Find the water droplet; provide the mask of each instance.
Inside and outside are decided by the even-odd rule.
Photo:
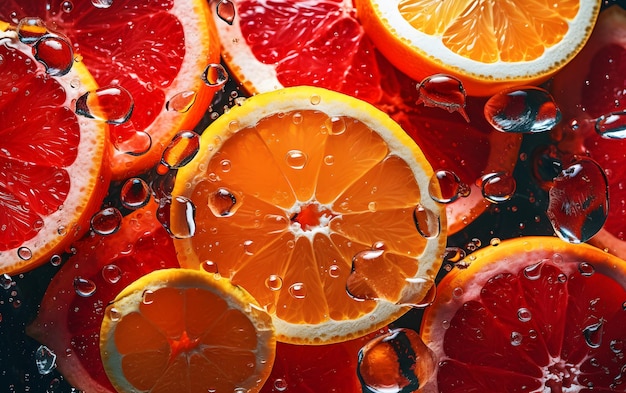
[[[219,273],[218,268],[218,264],[213,261],[209,260],[205,260],[201,265],[203,270],[209,273],[217,274]]]
[[[494,128],[502,132],[519,133],[536,133],[549,131],[559,123],[561,119],[561,113],[554,100],[550,94],[545,90],[537,87],[527,87],[517,90],[506,90],[491,97],[486,103],[484,107],[484,114],[486,119]]]
[[[121,312],[116,308],[114,307],[110,307],[109,309],[108,307],[107,313],[108,317],[111,321],[116,322],[120,320],[122,316]]]
[[[282,392],[287,390],[288,386],[288,384],[286,380],[281,378],[278,378],[274,380],[274,389],[279,392]]]
[[[437,292],[435,281],[429,278],[418,277],[406,278],[406,285],[403,291],[403,297],[395,304],[400,305],[407,306],[418,309],[426,308],[432,304],[436,298]],[[424,288],[428,288],[427,292],[424,295]]]
[[[609,346],[609,347],[613,353],[619,353],[623,352],[624,348],[624,343],[622,339],[614,339],[610,341]]]
[[[333,278],[337,278],[340,277],[341,268],[337,265],[333,264],[328,268],[328,272],[329,276]]]
[[[222,0],[217,4],[216,11],[219,18],[230,25],[233,23],[236,16],[236,10],[235,6],[233,2],[228,0]]]
[[[212,212],[216,217],[227,217],[233,215],[239,207],[236,196],[228,190],[224,188],[219,188],[216,192],[209,195],[208,201],[208,205]]]
[[[204,82],[209,86],[217,88],[221,87],[227,83],[228,79],[228,74],[224,67],[220,64],[209,64],[205,69],[202,76]]]
[[[168,146],[164,149],[161,160],[162,163],[169,168],[177,169],[182,167],[189,163],[194,158],[198,152],[200,147],[200,136],[196,133],[192,131],[181,131],[174,136]]]
[[[140,178],[130,178],[123,185],[120,192],[120,201],[125,208],[132,209],[137,209],[146,205],[150,199],[150,188],[144,180]]]
[[[490,245],[495,247],[496,246],[500,245],[502,239],[495,237],[491,239],[490,240]]]
[[[148,152],[152,145],[152,139],[150,135],[144,131],[136,130],[134,128],[131,121],[129,121],[121,125],[115,125],[110,128],[111,137],[114,148],[121,153],[133,156],[139,156]]]
[[[457,111],[468,123],[470,120],[465,110],[466,102],[466,93],[461,81],[454,77],[441,74],[437,74],[424,79],[417,86],[419,96],[417,103],[429,107],[435,107],[444,109],[451,113]]]
[[[48,34],[48,30],[46,26],[44,21],[40,18],[36,17],[25,17],[19,21],[16,30],[20,41],[24,43],[29,45],[33,44],[38,40],[47,34]]]
[[[325,155],[323,159],[324,164],[329,166],[334,164],[335,158],[333,155]]]
[[[10,289],[13,284],[13,281],[9,274],[3,273],[5,274],[0,275],[0,285],[3,289],[7,290]]]
[[[91,227],[94,232],[100,235],[110,235],[118,231],[121,225],[122,220],[123,216],[119,210],[113,207],[109,207],[102,210],[93,215],[91,219]]]
[[[368,342],[359,352],[357,373],[360,381],[369,391],[380,393],[399,393],[416,391],[427,383],[435,371],[435,362],[433,353],[422,341],[419,335],[413,330],[402,328],[391,331]]]
[[[113,3],[113,0],[91,0],[92,5],[97,8],[104,9],[111,7]]]
[[[480,181],[479,181],[483,197],[489,201],[495,203],[505,202],[511,199],[515,192],[516,186],[516,182],[513,176],[504,172],[499,172],[497,173],[490,173],[481,177]]]
[[[307,154],[299,150],[291,150],[286,153],[285,160],[288,166],[294,169],[300,170],[304,168],[308,160]]]
[[[197,95],[195,91],[186,91],[180,92],[171,97],[166,103],[166,110],[171,111],[182,113],[188,112],[195,102]]]
[[[173,198],[168,198],[160,202],[159,211],[157,214],[157,218],[166,211],[163,210],[169,207],[168,217],[169,215],[169,225],[159,220],[171,236],[177,239],[183,239],[193,237],[195,234],[196,229],[195,216],[196,210],[195,206],[191,200],[182,196],[177,196]],[[173,208],[179,213],[175,216],[180,219],[176,222],[171,221],[171,212]],[[163,204],[163,209],[161,207]]]
[[[439,236],[441,229],[441,224],[439,215],[431,210],[426,208],[420,204],[418,204],[413,212],[413,216],[414,222],[418,231],[424,238],[431,239]]]
[[[122,272],[121,268],[114,264],[110,264],[103,266],[101,272],[102,276],[105,281],[111,284],[116,284],[122,277]]]
[[[72,2],[68,0],[62,3],[61,6],[62,11],[66,13],[70,13],[73,10],[74,6]]]
[[[147,305],[149,305],[153,303],[155,299],[155,296],[154,291],[147,289],[143,291],[142,296],[142,304]]]
[[[55,76],[61,76],[67,74],[71,69],[74,63],[73,50],[71,44],[65,39],[61,37],[52,35],[45,35],[35,42],[33,49],[33,54],[36,60],[44,65],[48,74]]]
[[[330,135],[341,135],[346,131],[347,127],[345,118],[340,116],[332,116],[326,120],[325,127]]]
[[[602,342],[603,326],[604,324],[602,320],[599,322],[588,326],[583,329],[583,334],[586,344],[591,348],[599,348]]]
[[[40,345],[35,352],[34,357],[38,372],[42,375],[46,375],[50,373],[55,369],[56,365],[56,354],[45,345]]]
[[[608,213],[608,182],[605,174],[601,167],[594,161],[588,158],[581,158],[565,169],[554,179],[554,185],[549,192],[549,205],[547,211],[547,215],[557,235],[562,239],[571,243],[577,243],[586,242],[598,232],[604,224]]]
[[[32,257],[32,252],[30,248],[22,246],[24,247],[18,247],[17,253],[18,257],[23,260],[30,260]]]
[[[522,322],[527,322],[531,320],[532,316],[531,311],[526,308],[519,308],[517,312],[518,319]]]
[[[312,105],[316,105],[320,104],[321,100],[321,97],[317,94],[312,94],[310,98],[310,101]]]
[[[469,188],[466,184],[462,183],[460,178],[454,172],[446,170],[438,170],[430,180],[429,187],[429,193],[432,199],[441,203],[450,203],[456,200],[461,196],[469,196]],[[439,187],[440,192],[437,191]]]
[[[626,139],[626,111],[619,112],[615,112],[603,115],[596,119],[595,126],[595,131],[604,138],[611,139]]]
[[[517,346],[521,345],[523,338],[522,334],[518,332],[513,331],[511,334],[510,341],[512,346]]]
[[[452,263],[456,263],[466,257],[466,252],[462,248],[456,247],[448,247],[445,249],[444,260]]]
[[[346,291],[352,297],[358,300],[368,300],[383,299],[385,281],[380,269],[385,265],[384,254],[385,250],[373,247],[372,249],[360,251],[352,258],[352,268],[346,283]],[[386,299],[395,303],[398,299]]]
[[[77,99],[75,106],[76,113],[83,116],[104,121],[111,124],[122,124],[129,120],[134,107],[134,100],[130,93],[123,87],[111,85],[99,88],[93,91],[89,91]]]
[[[526,278],[533,281],[538,279],[541,277],[541,273],[543,265],[542,261],[528,266],[524,268],[523,273]]]
[[[277,275],[273,274],[272,274],[265,280],[265,284],[267,288],[273,291],[277,291],[281,289],[283,284],[283,281],[281,277]]]
[[[306,296],[306,288],[304,283],[295,283],[290,286],[288,290],[290,295],[294,298],[297,299],[304,299]]]
[[[62,259],[60,255],[56,254],[55,254],[50,257],[50,262],[53,266],[58,267],[62,263]]]
[[[92,280],[84,278],[78,276],[73,279],[73,284],[75,291],[79,296],[84,297],[89,297],[93,295],[96,291],[96,284]]]
[[[578,264],[578,270],[583,276],[588,277],[592,276],[595,272],[595,269],[593,265],[589,263],[585,262],[582,262]]]

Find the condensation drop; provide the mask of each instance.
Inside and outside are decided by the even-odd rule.
[[[157,218],[162,225],[173,238],[180,239],[189,238],[194,236],[196,230],[195,215],[196,210],[195,206],[191,200],[182,196],[177,196],[173,198],[169,197],[163,198],[159,201],[159,206],[157,209]],[[176,222],[171,220],[172,215],[171,212],[173,208],[179,213],[175,216],[179,218]]]
[[[125,181],[120,191],[120,201],[125,208],[132,209],[136,209],[144,206],[149,202],[151,190],[147,183],[142,178],[132,178]]]
[[[201,266],[203,270],[209,273],[217,274],[219,273],[218,268],[218,266],[216,262],[209,260],[207,260],[203,262]]]
[[[104,9],[111,7],[113,3],[113,0],[91,0],[92,5],[97,8]]]
[[[200,146],[200,135],[192,131],[179,131],[172,139],[168,146],[164,149],[161,160],[161,163],[170,168],[175,169],[180,168],[186,165],[195,157],[199,150]]]
[[[291,150],[286,153],[285,160],[288,166],[292,168],[297,170],[302,169],[305,167],[308,160],[307,154],[299,150]]]
[[[527,322],[531,320],[532,316],[531,311],[526,308],[519,308],[517,312],[517,316],[520,321],[523,322]]]
[[[13,284],[13,281],[10,275],[9,275],[5,273],[1,275],[0,276],[0,285],[3,289],[7,290],[10,289]]]
[[[220,188],[215,192],[210,194],[208,200],[208,206],[212,212],[216,217],[227,217],[232,215],[235,213],[239,206],[236,196],[231,192],[224,188]]]
[[[305,284],[303,283],[298,282],[291,285],[288,289],[289,293],[293,298],[298,299],[303,299],[305,298],[307,293]]]
[[[109,264],[102,267],[101,272],[102,276],[105,281],[111,284],[115,284],[121,280],[122,276],[122,271],[120,267],[114,264]]]
[[[93,295],[96,291],[96,284],[92,280],[84,278],[78,276],[73,279],[73,284],[75,291],[79,296],[84,297],[89,297]]]
[[[33,44],[48,33],[48,30],[45,23],[41,18],[35,17],[25,17],[20,20],[16,28],[17,33],[20,41],[26,44]]]
[[[595,272],[595,269],[593,265],[589,263],[585,262],[582,262],[578,264],[578,270],[582,276],[588,277],[592,276]]]
[[[287,390],[288,386],[287,381],[284,379],[280,378],[276,378],[274,381],[273,385],[275,390],[279,392],[283,392]]]
[[[52,35],[46,35],[37,40],[33,47],[33,54],[36,60],[44,65],[48,74],[55,76],[61,76],[67,74],[72,68],[74,61],[74,56],[72,46],[67,40],[61,37]]]
[[[344,117],[338,116],[331,116],[326,122],[325,126],[328,131],[330,135],[341,135],[346,131],[347,127],[346,121]]]
[[[591,348],[599,348],[601,344],[603,331],[604,321],[601,320],[600,322],[590,325],[584,328],[582,333],[586,344]]]
[[[40,345],[36,350],[34,356],[35,362],[38,372],[42,375],[46,375],[52,372],[56,367],[56,354],[45,345]]]
[[[444,109],[451,113],[457,111],[468,123],[470,120],[465,110],[466,102],[466,93],[461,81],[454,77],[448,75],[438,74],[426,78],[417,85],[417,90],[419,95],[417,103],[429,107],[435,107]]]
[[[380,269],[385,265],[384,248],[378,248],[372,247],[372,249],[360,251],[352,258],[352,268],[346,283],[346,291],[352,297],[358,300],[366,300],[385,299],[384,292],[386,280]],[[399,299],[386,299],[394,303]]]
[[[236,16],[236,10],[235,6],[233,2],[228,0],[220,0],[216,7],[216,12],[219,18],[230,25],[233,23]]]
[[[113,207],[109,207],[101,210],[92,216],[91,221],[90,221],[92,230],[96,233],[100,235],[110,235],[118,231],[121,225],[123,217],[121,213],[118,209]]]
[[[32,257],[32,252],[30,248],[23,246],[18,248],[17,253],[18,257],[23,260],[30,260]]]
[[[202,76],[204,82],[209,86],[217,88],[224,86],[228,80],[228,74],[225,68],[220,64],[209,64],[205,69]]]
[[[149,305],[153,303],[155,299],[154,291],[152,290],[146,289],[148,290],[144,290],[142,294],[142,304],[147,305]]]
[[[542,261],[528,266],[523,269],[523,275],[528,279],[533,281],[538,279],[541,277],[541,273],[543,265]]]
[[[166,110],[175,112],[184,113],[188,111],[192,107],[195,102],[197,95],[195,91],[186,91],[180,92],[176,94],[169,99],[166,104]]]
[[[611,139],[626,139],[626,111],[622,111],[618,112],[615,112],[604,115],[596,119],[595,126],[595,131],[604,138]]]
[[[437,170],[430,180],[429,187],[429,194],[433,200],[442,203],[450,203],[456,200],[461,196],[469,196],[469,187],[463,183],[456,173],[446,170]]]
[[[517,346],[521,345],[523,338],[522,334],[518,332],[513,331],[511,334],[510,339],[511,345],[516,346]]]
[[[496,173],[490,173],[481,177],[480,181],[479,181],[483,197],[489,201],[495,203],[500,203],[505,202],[511,199],[515,192],[516,186],[516,182],[513,176],[504,172],[500,172]]]
[[[281,289],[283,284],[283,281],[281,277],[277,275],[273,274],[272,274],[265,280],[265,284],[267,288],[273,291],[277,291]]]
[[[82,116],[102,120],[111,124],[121,124],[128,121],[134,108],[134,100],[129,91],[120,86],[114,85],[99,88],[93,91],[89,91],[78,98],[75,105],[76,113]]]
[[[152,145],[152,138],[147,132],[139,130],[135,130],[131,121],[129,121],[121,125],[115,125],[110,128],[112,143],[117,152],[134,156],[139,156],[144,154],[149,151]]]
[[[414,222],[419,233],[425,238],[430,239],[439,236],[441,229],[441,224],[439,215],[431,210],[426,208],[419,203],[414,210],[413,215]]]

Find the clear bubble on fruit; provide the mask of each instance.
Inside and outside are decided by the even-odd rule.
[[[94,232],[100,235],[110,235],[118,231],[121,225],[123,217],[120,211],[116,208],[112,207],[109,207],[101,210],[92,216],[91,221],[91,227]]]
[[[432,304],[436,297],[437,291],[435,283],[433,279],[420,277],[414,277],[410,278],[407,278],[405,288],[403,291],[403,297],[396,302],[397,305],[407,306],[418,309],[426,308]],[[424,294],[423,291],[424,287],[429,287],[428,291]]]
[[[385,266],[390,264],[386,257],[384,243],[378,241],[369,249],[363,250],[355,254],[352,259],[352,264],[351,271],[346,282],[346,292],[353,298],[357,300],[386,300],[395,303],[401,299],[390,298],[386,293],[386,287],[388,278]]]
[[[186,91],[180,92],[171,97],[166,103],[166,110],[175,112],[184,113],[188,111],[192,107],[195,102],[197,95],[195,91],[190,90]]]
[[[418,203],[413,213],[414,222],[419,233],[425,238],[430,239],[439,236],[441,229],[441,223],[440,218],[438,214]]]
[[[496,129],[502,132],[517,133],[536,133],[550,131],[561,121],[562,115],[552,96],[544,89],[536,87],[526,87],[524,88],[503,91],[491,97],[486,103],[484,107],[484,115],[487,121]]]
[[[531,312],[527,308],[521,307],[523,308],[519,308],[517,312],[518,319],[522,322],[527,322],[531,320],[532,316]]]
[[[33,47],[33,54],[36,60],[44,65],[47,73],[54,76],[61,76],[67,74],[72,68],[74,61],[74,56],[72,46],[66,39],[55,35],[46,35],[37,40]]]
[[[196,207],[190,199],[182,196],[178,196],[174,197],[162,198],[157,209],[157,218],[162,225],[173,238],[182,239],[193,237],[196,231],[195,215],[196,211]],[[171,214],[172,208],[179,212],[176,216],[180,218],[178,221],[171,221]]]
[[[235,213],[239,206],[237,198],[233,193],[228,190],[224,188],[220,188],[215,192],[210,194],[208,200],[208,206],[212,212],[216,217],[227,217],[232,215]]]
[[[515,178],[510,174],[503,172],[498,172],[496,173],[490,173],[483,176],[479,179],[479,184],[481,188],[482,194],[485,199],[493,203],[500,203],[505,202],[511,199],[515,192],[516,186]]]
[[[306,296],[307,292],[305,284],[303,283],[298,282],[291,285],[288,289],[289,294],[294,298],[297,299],[304,299]]]
[[[91,0],[92,5],[97,8],[104,9],[109,8],[112,6],[113,2],[113,0]]]
[[[265,281],[265,284],[267,288],[273,291],[277,291],[281,289],[283,284],[283,280],[280,276],[275,274],[271,274]]]
[[[461,81],[452,76],[441,74],[437,74],[426,78],[417,85],[417,90],[419,94],[417,104],[422,104],[427,107],[435,107],[444,109],[451,113],[457,111],[468,123],[470,120],[465,110],[466,102],[466,93]]]
[[[93,295],[96,291],[96,284],[92,280],[84,278],[78,276],[74,278],[73,284],[76,294],[82,297],[89,297]]]
[[[104,121],[111,124],[121,124],[128,121],[134,108],[134,100],[129,91],[118,85],[111,85],[96,89],[96,90],[87,92],[77,99],[75,106],[76,113],[83,116]]]
[[[218,88],[224,86],[228,80],[228,74],[225,68],[220,64],[209,64],[205,69],[202,76],[204,82],[209,86]]]
[[[286,380],[282,378],[276,378],[273,385],[275,390],[279,392],[282,392],[287,390],[288,386],[288,384]]]
[[[542,262],[538,262],[531,265],[527,266],[523,269],[523,276],[532,281],[538,280],[541,277],[543,264]]]
[[[583,330],[583,336],[587,345],[591,348],[598,348],[601,346],[603,333],[604,321],[600,320],[599,322],[586,326]]]
[[[183,167],[191,161],[197,154],[200,148],[200,135],[192,131],[181,131],[174,136],[168,146],[164,149],[161,160],[161,163],[170,168],[175,169]]]
[[[595,124],[595,131],[604,138],[611,139],[626,139],[626,111],[621,111],[619,112],[615,112],[604,115],[596,119]]]
[[[32,251],[30,248],[23,246],[18,248],[17,253],[18,257],[23,260],[30,260],[32,257]]]
[[[137,209],[146,205],[150,199],[151,190],[147,183],[142,178],[132,178],[125,181],[120,191],[120,201],[125,208],[132,209]]]
[[[218,266],[216,262],[209,260],[205,260],[201,265],[202,269],[208,273],[219,274]]]
[[[74,4],[71,2],[73,1],[66,0],[61,3],[61,10],[66,13],[70,13],[74,8]]]
[[[370,341],[359,351],[357,373],[359,380],[365,389],[377,393],[405,393],[414,392],[425,385],[433,375],[435,368],[435,361],[433,353],[422,341],[420,337],[415,331],[404,328],[400,328],[391,331]]]
[[[582,276],[589,277],[593,275],[595,273],[595,269],[593,265],[587,262],[582,262],[578,264],[578,270]]]
[[[152,138],[147,132],[135,129],[131,121],[125,123],[120,125],[115,125],[110,128],[111,137],[114,148],[121,153],[133,156],[139,156],[144,154],[149,151],[152,145]]]
[[[230,25],[233,23],[236,16],[236,11],[235,6],[233,2],[228,0],[220,0],[216,7],[216,12],[219,18]]]
[[[29,45],[33,44],[37,41],[44,36],[49,33],[45,23],[41,18],[35,17],[25,17],[20,20],[16,28],[17,33],[20,41],[24,43]]]
[[[110,264],[103,266],[101,272],[102,276],[105,281],[111,284],[115,284],[121,280],[123,272],[121,268],[114,264]]]
[[[161,199],[170,197],[173,189],[176,177],[176,170],[171,170],[159,176],[153,177],[151,184],[151,188],[154,193],[156,199]]]
[[[456,200],[460,197],[465,197],[469,196],[470,190],[469,186],[463,183],[456,173],[448,170],[438,170],[430,180],[429,187],[429,194],[434,201],[442,203],[450,203]],[[437,192],[438,187],[441,193]]]
[[[555,178],[554,185],[549,192],[549,203],[547,211],[547,215],[557,235],[562,239],[571,243],[577,243],[586,242],[598,232],[605,223],[608,213],[609,198],[608,193],[608,183],[605,173],[597,163],[589,158],[581,158],[562,171],[560,175]]]
[[[13,281],[10,275],[5,273],[1,275],[0,276],[0,286],[4,289],[6,290],[10,289],[13,284]]]
[[[305,167],[308,160],[307,154],[299,150],[291,150],[286,153],[285,160],[288,166],[294,169],[302,169]]]
[[[36,350],[34,354],[35,363],[38,371],[40,375],[46,375],[50,373],[55,369],[56,365],[56,354],[45,345],[40,345]]]
[[[347,127],[346,121],[344,117],[340,116],[330,116],[326,121],[325,127],[330,135],[342,135],[346,131]]]

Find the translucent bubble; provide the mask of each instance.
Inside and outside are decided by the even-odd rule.
[[[286,380],[281,378],[278,378],[274,380],[274,389],[279,392],[282,392],[287,390],[288,386],[288,384]]]
[[[308,156],[303,152],[299,150],[291,150],[286,153],[285,160],[288,166],[294,169],[302,169],[305,167],[308,160]]]
[[[413,392],[424,386],[431,378],[435,369],[435,361],[433,353],[422,341],[419,335],[413,330],[401,328],[391,331],[368,342],[359,352],[357,374],[363,386],[369,391],[377,393],[396,393]]]
[[[281,289],[283,284],[283,281],[281,277],[277,275],[273,274],[272,274],[265,280],[265,284],[267,288],[273,291],[277,291]]]
[[[125,181],[120,192],[120,201],[125,208],[132,209],[137,209],[146,205],[150,199],[151,190],[147,183],[142,178],[132,178]]]
[[[460,197],[469,195],[469,187],[463,183],[456,173],[446,170],[437,170],[431,179],[429,185],[429,193],[432,199],[441,203],[450,203],[456,200]],[[441,192],[441,196],[437,191],[437,184]]]
[[[209,64],[205,69],[202,76],[204,82],[209,86],[217,88],[224,86],[228,80],[228,74],[225,68],[220,64]]]
[[[346,131],[347,127],[346,121],[344,117],[338,116],[331,116],[326,122],[325,127],[328,131],[330,135],[341,135]]]
[[[589,263],[585,262],[582,262],[578,264],[578,270],[583,276],[588,277],[592,276],[595,272],[595,269],[593,265]]]
[[[116,284],[122,277],[123,272],[122,272],[121,268],[114,264],[109,264],[102,267],[101,272],[102,276],[105,281],[111,284]]]
[[[107,314],[108,318],[112,321],[115,322],[120,320],[122,316],[121,312],[116,308],[114,307],[110,307],[109,309],[108,307]]]
[[[454,77],[448,75],[438,74],[426,78],[417,85],[417,89],[419,94],[417,104],[422,104],[428,107],[435,107],[447,110],[449,112],[459,112],[468,123],[470,120],[465,110],[466,102],[466,93],[461,81]]]
[[[96,284],[92,280],[84,278],[78,276],[74,278],[73,284],[75,291],[79,296],[84,297],[89,297],[93,295],[96,291]]]
[[[519,89],[506,90],[491,97],[486,103],[484,109],[484,115],[488,122],[496,129],[502,132],[517,133],[534,133],[550,131],[560,122],[562,116],[560,111],[551,95],[546,90],[536,87],[527,87]]]
[[[608,213],[608,182],[605,174],[601,167],[594,161],[588,158],[581,158],[563,170],[559,176],[554,180],[554,185],[549,192],[549,205],[547,211],[547,215],[557,235],[562,239],[571,243],[577,243],[586,242],[598,232],[605,223]]]
[[[74,61],[72,45],[65,39],[61,37],[53,35],[45,35],[35,42],[33,49],[33,54],[36,60],[44,65],[47,73],[54,76],[61,76],[67,74],[71,69]]]
[[[541,277],[541,273],[543,264],[542,262],[539,262],[528,266],[523,269],[523,273],[526,278],[533,281],[538,279]]]
[[[583,330],[583,336],[587,345],[591,348],[600,348],[602,341],[603,330],[604,324],[602,319],[600,322],[586,326]]]
[[[320,104],[321,100],[321,97],[317,94],[312,94],[310,98],[310,101],[312,105],[316,105]]]
[[[413,212],[413,216],[414,222],[419,233],[424,237],[428,239],[434,238],[440,235],[441,228],[441,224],[439,215],[431,210],[426,208],[420,204],[418,204]]]
[[[54,266],[60,266],[61,262],[62,264],[62,259],[60,255],[56,254],[55,254],[50,257],[50,263]]]
[[[220,0],[216,7],[216,12],[219,18],[230,25],[233,23],[236,16],[236,10],[235,6],[233,2],[228,0]]]
[[[489,201],[495,203],[500,203],[505,202],[511,199],[515,192],[516,186],[516,182],[513,176],[504,172],[499,172],[495,173],[490,173],[481,177],[480,181],[480,185],[483,197]]]
[[[24,43],[29,45],[33,44],[38,40],[49,33],[45,23],[41,18],[35,17],[25,17],[19,21],[16,30],[20,41]]]
[[[110,127],[113,145],[117,152],[134,156],[139,156],[148,152],[152,145],[152,138],[147,132],[133,129],[132,122],[128,121],[121,126],[114,126]]]
[[[208,206],[212,212],[216,217],[227,217],[233,215],[239,207],[238,201],[236,197],[233,193],[228,190],[224,188],[219,188],[217,191],[209,195],[208,200]]]
[[[10,275],[9,275],[5,273],[0,275],[0,286],[4,289],[6,290],[10,289],[13,284],[13,281]]]
[[[134,108],[134,100],[130,93],[123,87],[116,85],[109,85],[86,93],[77,99],[75,106],[76,113],[82,116],[102,120],[111,124],[121,124],[128,121]]]
[[[183,239],[193,237],[196,231],[196,225],[195,221],[196,207],[190,199],[182,196],[177,196],[173,198],[168,198],[161,202],[158,210],[157,217],[161,223],[171,236],[177,239]],[[178,217],[177,221],[171,220],[171,212],[173,209],[177,212],[176,217]],[[168,219],[163,221],[161,219],[165,218],[166,213]]]
[[[18,257],[23,260],[30,260],[32,257],[32,251],[30,248],[22,246],[24,247],[18,247],[17,253]]]
[[[215,261],[207,260],[203,262],[201,266],[203,270],[209,273],[217,274],[219,273],[218,269],[218,265],[214,262]]]
[[[595,126],[595,131],[604,138],[611,139],[626,139],[626,111],[622,111],[618,112],[615,112],[604,115],[596,119]]]
[[[164,150],[160,162],[169,168],[175,169],[183,167],[191,161],[197,154],[200,148],[200,135],[192,131],[180,131],[172,139],[172,140]]]
[[[290,295],[294,298],[297,299],[304,299],[306,296],[307,292],[305,284],[303,283],[298,282],[291,285],[288,290]]]
[[[522,322],[527,322],[531,320],[532,316],[531,311],[526,308],[519,308],[517,312],[518,319]]]
[[[110,235],[118,231],[121,225],[123,217],[121,213],[118,209],[113,207],[109,207],[102,210],[93,215],[91,219],[91,227],[94,232],[100,235]]]
[[[155,299],[155,292],[152,290],[146,289],[148,290],[144,290],[142,294],[142,304],[147,305],[149,305],[153,303]]]
[[[68,0],[66,1],[64,1],[61,5],[61,10],[66,13],[70,13],[73,10],[74,6],[72,2]]]
[[[195,91],[189,90],[191,91],[186,91],[180,92],[171,97],[166,103],[166,110],[171,111],[182,113],[188,112],[195,102],[197,95]]]
[[[36,365],[38,372],[42,375],[46,375],[52,372],[56,367],[56,354],[45,345],[40,345],[35,352],[34,356]]]
[[[511,340],[511,345],[516,346],[517,346],[521,345],[523,338],[522,334],[514,331],[514,332],[511,333],[510,342]]]
[[[91,0],[92,5],[97,8],[105,9],[111,7],[113,3],[113,0]]]

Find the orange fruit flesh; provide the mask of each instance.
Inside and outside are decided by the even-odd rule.
[[[195,221],[207,231],[199,231],[190,241],[195,245],[198,261],[214,261],[220,274],[231,278],[234,283],[246,287],[262,306],[277,307],[271,311],[284,320],[294,323],[319,323],[329,319],[340,320],[352,319],[374,309],[374,302],[358,302],[346,294],[345,283],[351,269],[350,262],[358,251],[369,249],[380,239],[396,239],[385,244],[388,275],[401,282],[387,287],[389,298],[398,298],[405,278],[414,276],[417,268],[414,257],[421,254],[426,241],[418,232],[410,217],[420,200],[419,190],[412,171],[403,160],[389,154],[388,146],[377,134],[359,121],[348,118],[330,117],[324,113],[308,110],[267,116],[255,126],[242,129],[226,141],[206,165],[206,179],[197,183],[191,197],[229,193],[235,202],[226,216],[222,216],[213,209],[199,209]],[[274,276],[282,277],[281,287],[292,289],[279,291],[265,280]],[[200,198],[193,202],[198,206],[207,202]]]

